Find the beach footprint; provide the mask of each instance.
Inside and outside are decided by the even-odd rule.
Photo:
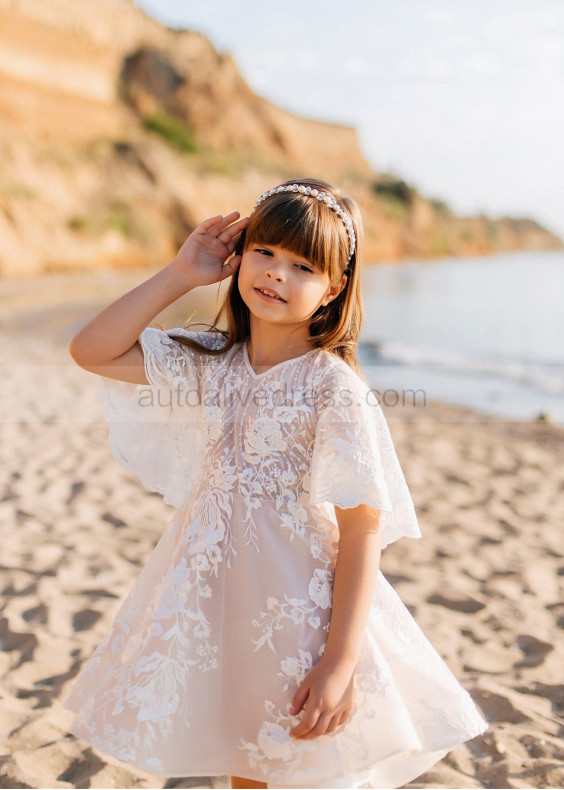
[[[435,593],[427,596],[426,601],[431,604],[440,605],[446,608],[463,613],[472,614],[477,612],[485,608],[486,604],[472,596],[458,593],[449,593],[445,594]]]
[[[546,657],[554,648],[553,644],[541,640],[536,637],[529,635],[519,635],[514,644],[515,648],[521,650],[524,657],[514,664],[514,668],[531,668],[536,667],[543,663]]]

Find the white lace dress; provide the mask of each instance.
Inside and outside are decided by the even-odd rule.
[[[245,344],[237,344],[224,355],[212,356],[190,350],[159,329],[147,328],[141,336],[150,388],[102,379],[101,394],[111,426],[110,441],[117,460],[136,473],[147,488],[160,492],[177,510],[99,647],[86,665],[65,705],[78,713],[71,731],[103,751],[146,770],[172,777],[234,774],[266,782],[271,788],[398,787],[420,774],[456,745],[486,729],[471,700],[427,640],[380,572],[355,678],[355,707],[351,720],[335,734],[306,741],[291,739],[288,731],[299,721],[287,711],[299,682],[323,653],[331,612],[332,581],[338,548],[338,531],[333,504],[348,508],[364,503],[380,510],[383,546],[403,536],[420,537],[411,500],[381,411],[360,378],[340,358],[318,349],[257,374],[250,365]],[[211,333],[193,334],[208,347],[220,347],[224,338]]]

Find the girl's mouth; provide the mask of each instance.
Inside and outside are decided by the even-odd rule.
[[[255,292],[262,298],[267,301],[272,302],[280,302],[285,303],[286,300],[282,299],[281,297],[277,296],[272,293],[265,290],[258,288],[254,288]]]

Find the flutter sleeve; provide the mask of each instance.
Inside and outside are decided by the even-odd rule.
[[[177,329],[166,332],[155,328],[146,328],[139,338],[143,351],[145,370],[149,385],[136,385],[107,378],[101,379],[98,391],[110,429],[109,440],[111,451],[118,462],[137,476],[145,488],[162,494],[165,502],[178,508],[186,508],[200,471],[203,440],[203,431],[201,405],[201,378],[204,365],[212,358],[204,353],[195,351],[176,341],[171,335],[193,337],[208,347],[217,347],[222,336],[211,333],[191,333]]]
[[[380,510],[380,526],[383,548],[401,537],[421,537],[412,499],[399,463],[386,420],[374,394],[352,371],[347,375],[333,381],[330,387],[324,387],[319,408],[312,457],[310,488],[310,504],[330,503],[341,508],[350,508],[365,504]]]

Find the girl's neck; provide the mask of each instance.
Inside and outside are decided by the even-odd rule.
[[[299,327],[268,324],[264,322],[254,320],[251,314],[250,336],[247,345],[247,351],[250,363],[255,368],[268,368],[287,360],[300,356],[313,349],[314,345],[309,335],[309,327],[305,324]]]

